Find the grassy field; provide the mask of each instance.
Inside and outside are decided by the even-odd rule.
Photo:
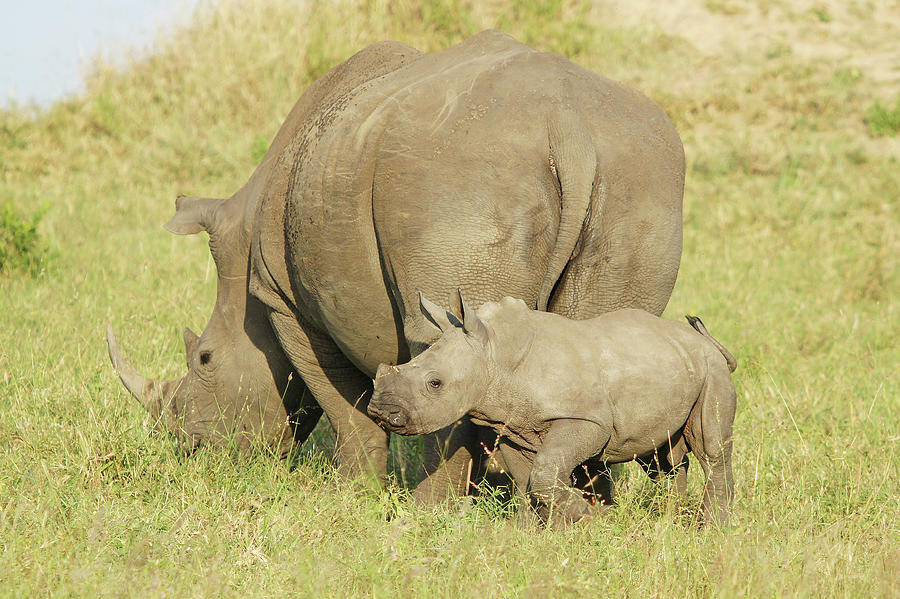
[[[201,12],[149,57],[135,57],[124,71],[97,64],[85,94],[37,112],[23,107],[0,112],[0,214],[22,225],[44,210],[37,232],[46,247],[0,269],[0,596],[279,596],[580,597],[589,595],[623,597],[900,597],[900,142],[900,92],[841,57],[818,61],[783,41],[757,40],[761,51],[705,53],[670,30],[621,23],[590,4],[550,2],[521,7],[450,0],[290,2],[273,0]],[[322,424],[292,469],[266,455],[235,458],[204,450],[185,458],[121,387],[105,355],[105,322],[114,323],[128,357],[151,377],[172,378],[183,373],[182,328],[203,329],[215,298],[214,271],[203,236],[176,237],[162,230],[178,194],[229,195],[246,180],[293,103],[310,81],[369,42],[391,38],[433,52],[489,26],[498,27],[535,47],[565,54],[581,64],[640,89],[670,113],[684,140],[688,163],[683,263],[667,317],[695,311],[738,358],[739,409],[735,426],[736,514],[728,531],[699,530],[691,519],[699,501],[700,476],[693,472],[687,501],[628,466],[618,480],[619,505],[582,527],[540,533],[516,526],[508,507],[490,496],[425,510],[409,503],[402,483],[384,491],[345,482],[329,467],[329,431]],[[862,9],[841,14],[847,41],[864,49],[884,23]],[[797,48],[831,19],[827,2],[782,20],[797,29]],[[741,19],[740,2],[696,3],[726,24]],[[396,464],[416,465],[415,443],[395,444]],[[764,5],[787,11],[790,3],[768,0]]]

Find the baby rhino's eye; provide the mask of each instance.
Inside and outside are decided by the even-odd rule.
[[[441,387],[442,383],[439,379],[432,379],[428,381],[428,383],[429,387],[433,389],[437,389]]]

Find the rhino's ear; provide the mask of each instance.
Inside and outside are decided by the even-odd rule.
[[[421,291],[417,290],[420,308],[421,311],[428,321],[444,332],[453,328],[462,328],[462,323],[452,314],[426,298]]]
[[[163,226],[170,232],[181,235],[193,234],[205,230],[209,232],[216,209],[223,200],[183,196],[179,196],[176,200],[176,214]]]
[[[457,289],[459,301],[462,307],[463,319],[463,329],[465,333],[484,344],[488,342],[490,334],[487,327],[483,321],[479,318],[475,311],[465,302],[460,288]]]
[[[184,333],[184,339],[186,355],[186,359],[190,362],[190,358],[195,352],[199,343],[199,336],[189,328],[185,328]]]

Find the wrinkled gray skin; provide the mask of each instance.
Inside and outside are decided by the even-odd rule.
[[[653,474],[676,471],[678,489],[685,491],[688,451],[694,454],[707,476],[703,499],[704,521],[725,524],[733,495],[731,457],[736,398],[730,375],[736,365],[730,353],[708,334],[699,319],[692,319],[691,325],[662,319],[639,309],[624,309],[581,322],[529,309],[523,301],[507,297],[498,303],[488,302],[475,312],[463,302],[463,321],[422,297],[421,310],[443,333],[436,343],[404,366],[379,366],[368,411],[390,431],[402,434],[424,434],[439,430],[467,415],[474,423],[489,427],[506,440],[504,460],[520,489],[525,489],[543,520],[563,524],[577,520],[589,512],[582,493],[572,488],[573,470],[587,462],[620,463],[637,459]]]
[[[681,141],[666,115],[645,96],[551,54],[537,52],[496,31],[487,31],[443,52],[427,55],[393,41],[371,45],[323,76],[302,95],[248,183],[228,200],[180,199],[168,229],[181,235],[207,230],[219,275],[216,309],[199,339],[187,333],[188,374],[167,384],[146,379],[128,366],[110,333],[110,356],[127,388],[172,430],[193,445],[258,436],[284,453],[309,433],[323,409],[337,433],[336,458],[350,472],[385,473],[388,435],[365,414],[377,365],[404,362],[428,347],[439,336],[418,311],[416,287],[438,300],[451,300],[458,285],[475,304],[509,295],[525,298],[530,306],[582,319],[629,305],[660,314],[671,295],[680,259],[684,159]],[[464,494],[468,471],[476,476],[485,463],[479,444],[491,431],[467,422],[426,439],[426,480],[416,493],[422,499],[439,498],[451,488]]]

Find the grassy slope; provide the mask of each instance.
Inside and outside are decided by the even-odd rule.
[[[0,113],[0,198],[28,212],[50,203],[41,231],[60,252],[43,276],[7,275],[0,284],[0,594],[264,596],[314,590],[315,595],[575,596],[587,589],[615,596],[875,596],[900,594],[900,532],[898,526],[900,411],[898,274],[900,169],[895,138],[871,139],[862,120],[876,97],[866,78],[838,63],[798,60],[781,44],[765,55],[708,58],[674,37],[622,28],[574,5],[545,9],[478,8],[451,0],[399,3],[342,1],[310,8],[275,0],[238,12],[225,9],[200,15],[153,57],[136,61],[125,73],[99,68],[85,97],[60,103],[34,117],[19,111]],[[161,229],[178,193],[229,194],[245,180],[295,99],[310,80],[370,41],[392,37],[428,51],[438,49],[492,24],[537,47],[565,53],[581,64],[640,88],[669,111],[683,136],[688,160],[683,268],[667,315],[700,312],[714,333],[739,356],[735,464],[738,492],[733,528],[726,534],[697,530],[689,524],[699,493],[699,475],[692,476],[690,499],[684,502],[628,467],[619,482],[620,504],[602,518],[572,531],[535,534],[505,521],[502,506],[491,499],[423,511],[403,501],[403,492],[359,488],[335,479],[319,450],[327,451],[326,430],[294,471],[267,457],[228,460],[207,451],[185,460],[167,437],[149,431],[147,419],[121,389],[106,360],[103,323],[116,323],[128,355],[149,374],[171,378],[182,371],[181,327],[203,328],[215,294],[203,237],[175,238]]]

